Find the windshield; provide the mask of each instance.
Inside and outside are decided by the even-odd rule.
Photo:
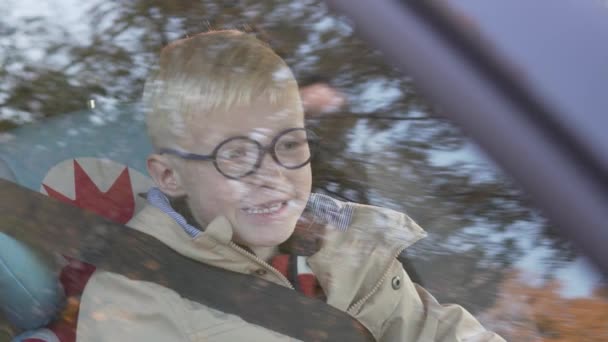
[[[478,324],[510,341],[595,339],[608,334],[604,321],[608,310],[605,281],[529,202],[524,191],[485,156],[481,148],[416,92],[415,81],[385,63],[381,55],[358,38],[348,19],[332,15],[321,1],[88,1],[60,0],[51,5],[28,1],[0,3],[0,47],[0,76],[0,176],[32,190],[81,207],[119,223],[137,227],[131,219],[152,205],[165,217],[183,219],[184,243],[140,228],[186,258],[201,262],[229,258],[231,263],[205,262],[232,272],[250,274],[323,301],[356,317],[376,338],[393,333],[379,317],[397,310],[387,293],[412,286],[408,296],[424,291],[441,303],[459,304]],[[189,99],[160,101],[146,100],[151,79],[165,84],[160,51],[175,40],[191,38],[202,32],[231,29],[246,33],[271,50],[289,69],[271,75],[280,100],[267,100],[255,78],[250,103],[222,108],[222,101],[188,104]],[[320,262],[276,258],[285,254],[272,248],[288,240],[308,212],[323,212],[322,223],[333,233],[358,226],[368,243],[341,244]],[[122,300],[145,313],[161,309],[144,306],[147,297],[128,296],[115,285],[123,276],[135,278],[120,284],[144,291],[133,274],[102,273],[94,268],[86,273],[95,280],[55,306],[64,314],[70,298],[79,298],[80,317],[89,313],[92,322],[108,322],[107,315],[129,326],[131,314],[97,314],[91,306],[83,307],[82,294],[114,291],[115,297],[102,300]],[[217,251],[215,245],[189,246],[223,224],[232,227],[232,237],[225,240],[235,257],[259,258],[249,263],[264,267],[237,266],[226,254],[198,254],[200,250]],[[224,333],[213,325],[218,316],[207,314],[179,320],[183,332],[200,339]],[[0,341],[48,327],[49,322],[19,326],[6,306],[0,317]],[[152,111],[162,112],[166,121],[187,106],[220,114],[195,122],[146,121]],[[69,250],[56,250],[44,264],[51,278],[73,262]],[[132,203],[116,203],[111,190],[127,168]],[[315,258],[317,240],[330,241],[316,230],[312,236],[304,237],[298,257]],[[78,184],[86,179],[95,184],[99,196],[78,202]],[[240,81],[239,70],[227,62],[239,59],[230,53],[206,72],[218,74],[218,64]],[[183,293],[169,291],[161,282],[144,288],[181,304]],[[333,269],[342,262],[344,274],[333,273],[330,281],[315,273],[316,269]],[[315,275],[316,285],[303,291],[298,272]],[[275,226],[274,216],[284,212],[295,217]],[[223,191],[231,187],[241,196],[237,205]],[[150,137],[150,128],[179,127]],[[189,302],[182,304],[199,313],[204,303]],[[166,331],[162,321],[153,321],[151,331]],[[207,86],[201,73],[194,97]],[[394,226],[409,228],[406,233],[386,234]],[[393,252],[406,273],[389,263]],[[297,83],[297,96],[289,93],[291,76]],[[160,272],[155,264],[141,264],[142,269]],[[203,333],[193,328],[200,321],[208,322]],[[162,50],[167,61],[182,56]],[[178,267],[168,270],[177,280],[182,269]],[[288,264],[304,265],[290,275]],[[16,252],[1,254],[7,264]],[[187,133],[196,126],[201,131],[192,138]],[[45,249],[26,243],[24,249]],[[0,298],[11,297],[1,287]],[[245,90],[249,76],[238,85]],[[10,220],[0,230],[9,232]],[[457,326],[457,320],[447,320],[448,325]],[[190,160],[204,155],[210,160]],[[171,170],[181,176],[171,179]],[[90,328],[98,335],[104,329]]]

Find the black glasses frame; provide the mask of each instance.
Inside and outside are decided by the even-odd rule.
[[[304,128],[290,128],[278,133],[273,139],[269,145],[264,146],[257,141],[246,136],[239,136],[231,137],[219,143],[209,155],[203,155],[167,148],[161,148],[156,153],[174,155],[186,160],[201,161],[213,161],[216,170],[225,177],[231,179],[239,179],[255,173],[260,167],[267,152],[270,153],[273,159],[278,165],[291,170],[300,168],[310,163],[314,155],[319,142],[317,135],[311,130]],[[242,175],[236,176],[229,175],[223,172],[219,166],[217,160],[218,153],[224,145],[238,139],[253,142],[258,148],[259,153],[258,158],[251,170]],[[309,144],[310,156],[305,162],[295,166],[287,166],[281,163],[275,151],[276,144],[280,138],[289,133],[302,130],[306,132],[307,138]]]

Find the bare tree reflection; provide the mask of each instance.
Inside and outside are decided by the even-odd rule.
[[[309,106],[309,125],[316,130],[324,142],[322,153],[313,164],[315,189],[342,199],[385,206],[406,212],[430,232],[429,238],[410,249],[409,270],[415,271],[440,301],[462,303],[474,312],[491,305],[504,271],[533,246],[550,243],[556,252],[544,261],[547,269],[573,258],[574,253],[568,244],[551,233],[551,228],[529,205],[525,197],[511,181],[487,164],[476,165],[467,160],[444,163],[446,153],[460,154],[469,144],[462,132],[445,120],[437,117],[436,112],[449,116],[449,109],[435,110],[418,96],[411,81],[382,62],[380,56],[355,37],[355,32],[339,18],[329,16],[325,7],[317,0],[290,2],[275,0],[246,1],[134,0],[90,1],[75,10],[82,13],[83,30],[75,30],[47,17],[20,18],[17,22],[6,16],[0,18],[0,76],[3,80],[0,90],[0,131],[9,130],[27,121],[38,120],[83,109],[91,98],[106,107],[139,101],[144,79],[160,48],[169,41],[187,34],[219,28],[236,28],[253,32],[284,56],[305,86],[326,82],[337,91],[325,98],[325,108]],[[534,241],[531,247],[521,243],[522,239]],[[5,4],[7,13],[11,12],[10,4]],[[25,37],[33,43],[23,44]],[[312,75],[323,75],[315,80]]]

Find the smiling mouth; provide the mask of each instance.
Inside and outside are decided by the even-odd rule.
[[[250,214],[272,214],[280,212],[281,210],[282,209],[286,207],[288,203],[288,201],[278,201],[270,203],[259,206],[244,208],[242,209],[245,213]]]

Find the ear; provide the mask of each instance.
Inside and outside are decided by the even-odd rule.
[[[162,192],[172,197],[178,197],[183,196],[186,194],[184,186],[179,175],[170,159],[165,156],[157,154],[152,154],[147,159],[147,168],[150,175],[156,184]]]

